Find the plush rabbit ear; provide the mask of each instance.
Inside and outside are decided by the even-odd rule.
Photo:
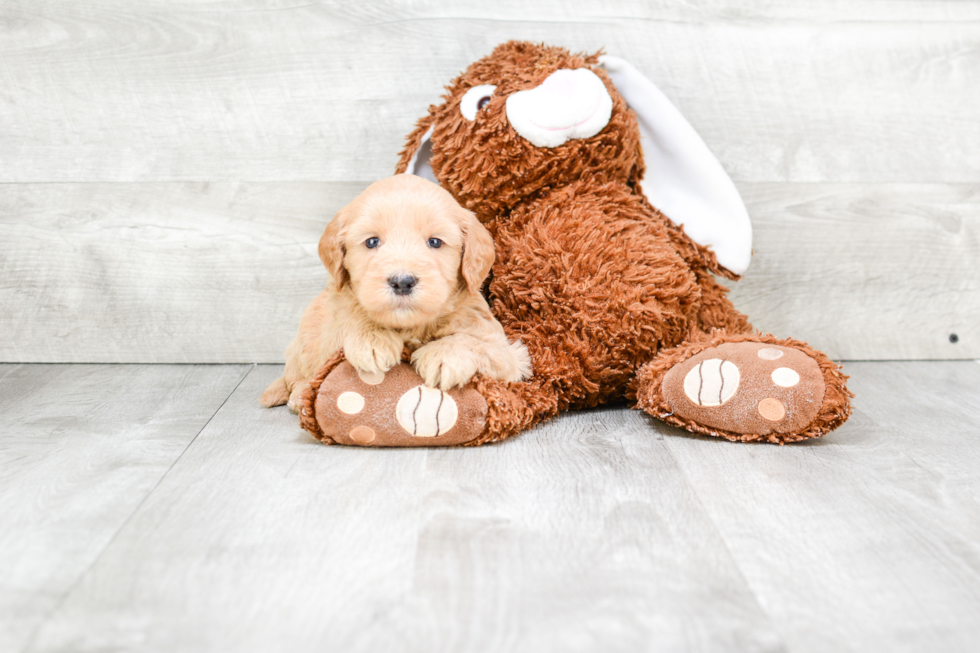
[[[430,127],[423,135],[418,146],[410,158],[407,165],[406,173],[419,176],[435,183],[438,183],[435,177],[429,161],[432,155],[430,139],[433,133],[433,127]]]
[[[598,59],[617,89],[638,118],[646,171],[641,185],[649,202],[683,229],[692,240],[713,250],[720,265],[737,274],[743,274],[751,262],[752,228],[746,208],[735,186],[720,164],[693,128],[660,90],[630,63],[618,57],[603,55]]]

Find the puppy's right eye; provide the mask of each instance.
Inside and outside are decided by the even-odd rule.
[[[377,237],[370,237],[365,242],[365,246],[370,249],[377,248],[380,244],[380,239]]]

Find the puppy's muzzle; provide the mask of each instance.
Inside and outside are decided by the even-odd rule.
[[[406,296],[412,293],[414,288],[418,284],[418,279],[412,275],[396,275],[388,278],[389,286],[392,288],[396,295]]]

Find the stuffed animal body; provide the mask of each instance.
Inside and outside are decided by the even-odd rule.
[[[301,423],[322,441],[367,445],[397,446],[477,444],[505,439],[561,412],[627,399],[653,416],[693,432],[744,441],[790,442],[821,436],[848,419],[850,394],[838,365],[804,343],[754,332],[746,317],[735,309],[715,276],[736,280],[747,269],[751,255],[751,223],[733,182],[689,124],[654,85],[626,61],[608,56],[573,54],[563,48],[509,41],[472,65],[448,86],[443,103],[433,106],[410,135],[396,172],[423,175],[439,183],[483,222],[494,237],[496,256],[487,292],[493,312],[511,339],[521,339],[531,354],[534,375],[524,382],[504,383],[477,377],[467,388],[424,400],[428,390],[405,364],[371,388],[352,389],[356,375],[338,353],[315,377],[301,410]],[[466,417],[427,435],[418,435],[419,419],[431,424],[446,410]],[[364,397],[359,414],[339,413],[335,406],[345,392]]]

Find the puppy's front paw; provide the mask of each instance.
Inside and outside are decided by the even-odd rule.
[[[310,386],[309,382],[305,380],[295,383],[290,391],[287,403],[288,408],[294,413],[298,414],[301,406],[303,392],[304,393]]]
[[[344,357],[359,371],[370,373],[386,372],[400,362],[402,350],[404,345],[401,337],[390,331],[377,330],[346,337],[344,344]]]
[[[437,387],[444,391],[463,386],[480,370],[480,360],[475,352],[450,338],[446,338],[428,343],[414,352],[412,361],[418,373],[428,387]]]

